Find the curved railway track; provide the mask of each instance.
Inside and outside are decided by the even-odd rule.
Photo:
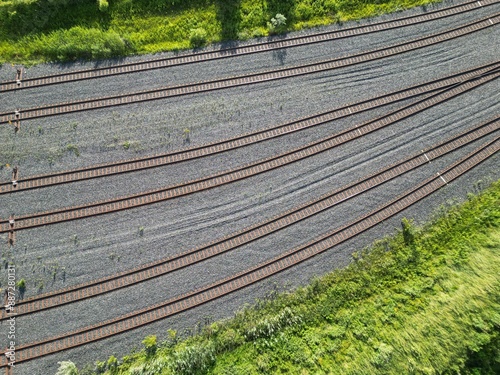
[[[298,120],[231,138],[212,143],[164,154],[91,166],[79,169],[63,171],[51,174],[33,176],[22,179],[17,177],[12,181],[0,183],[0,195],[10,193],[85,180],[154,168],[225,152],[296,132],[365,111],[437,91],[448,88],[453,85],[500,68],[500,62],[489,64],[470,69],[445,77],[356,103],[350,104],[330,111],[317,114]]]
[[[116,212],[151,204],[187,195],[248,178],[312,156],[359,138],[364,135],[389,126],[396,122],[420,112],[430,107],[437,105],[499,77],[500,72],[496,70],[479,78],[471,79],[386,115],[357,126],[290,151],[221,173],[173,186],[119,198],[51,211],[27,215],[0,221],[0,233],[6,233],[69,221]]]
[[[382,31],[418,24],[448,17],[468,12],[496,4],[499,1],[489,0],[476,0],[415,16],[408,16],[389,21],[373,23],[369,25],[352,27],[337,31],[322,32],[304,36],[294,37],[272,41],[256,43],[238,47],[195,53],[182,54],[181,56],[162,58],[141,62],[116,65],[109,67],[82,70],[39,77],[3,82],[0,86],[0,92],[4,92],[50,85],[131,73],[214,60],[281,49],[307,45]]]
[[[463,158],[384,205],[357,219],[339,228],[333,230],[305,244],[290,250],[278,256],[249,269],[209,285],[173,298],[163,302],[101,323],[86,327],[58,336],[27,344],[21,345],[16,348],[16,364],[21,363],[94,342],[123,333],[196,307],[253,284],[309,259],[369,229],[421,200],[462,175],[500,150],[500,137],[496,137],[493,141],[486,143]],[[7,367],[8,362],[5,351],[1,353],[0,368]]]
[[[287,68],[277,69],[264,72],[219,79],[210,81],[192,83],[169,87],[165,87],[126,94],[48,105],[24,109],[17,109],[10,112],[0,113],[0,124],[17,124],[19,121],[111,107],[181,96],[196,93],[212,91],[241,86],[306,75],[358,64],[400,54],[433,45],[481,30],[495,25],[500,22],[500,14],[495,14],[480,20],[443,32],[388,47],[339,58]]]
[[[429,148],[396,163],[386,167],[347,186],[342,187],[311,201],[291,209],[267,220],[204,245],[161,260],[146,264],[124,272],[52,292],[17,301],[15,310],[16,316],[25,315],[94,297],[151,279],[197,263],[207,259],[236,249],[251,242],[255,241],[308,218],[387,182],[440,157],[456,150],[487,135],[497,132],[500,128],[500,116],[465,131]],[[9,319],[8,315],[4,308],[0,316],[0,320]]]

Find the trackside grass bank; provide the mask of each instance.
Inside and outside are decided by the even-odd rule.
[[[198,335],[183,340],[171,329],[165,342],[157,343],[155,335],[144,338],[142,351],[119,360],[115,357],[80,370],[78,374],[131,374],[135,375],[196,374],[439,374],[497,374],[500,367],[500,280],[498,276],[500,268],[500,180],[478,196],[470,195],[465,203],[441,209],[425,227],[416,227],[409,221],[403,218],[401,231],[375,243],[369,248],[354,254],[350,265],[313,281],[310,285],[290,293],[275,294],[251,307],[242,310],[229,320],[205,325]],[[71,363],[62,363],[68,371],[73,368]]]
[[[431,3],[437,0],[240,0],[54,0],[0,0],[0,63],[14,63],[33,64],[38,62],[101,59],[113,57],[198,47],[207,43],[267,36],[271,34],[369,17]]]

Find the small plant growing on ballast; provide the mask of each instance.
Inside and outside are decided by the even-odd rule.
[[[19,292],[20,298],[23,299],[26,289],[26,282],[24,278],[21,278],[16,284],[16,286]]]
[[[190,144],[190,132],[191,132],[189,128],[185,128],[183,132],[184,136],[184,144]]]

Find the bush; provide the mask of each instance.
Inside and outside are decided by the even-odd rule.
[[[142,342],[145,347],[146,352],[147,356],[151,356],[155,354],[157,349],[157,336],[155,335],[149,335],[151,336],[147,336]]]
[[[169,365],[172,371],[177,374],[193,374],[205,371],[215,363],[215,354],[216,354],[214,346],[212,342],[209,342],[205,344],[199,344],[185,347],[180,350],[175,352],[173,361],[169,362]]]
[[[60,366],[56,374],[57,375],[78,375],[78,370],[76,366],[73,362],[69,361],[68,361],[57,362]]]
[[[103,12],[107,12],[109,7],[109,4],[107,0],[98,0],[98,3],[99,11]]]
[[[206,44],[207,40],[207,32],[202,28],[195,28],[197,29],[192,29],[190,35],[190,45],[194,48],[200,47]]]
[[[295,15],[296,19],[303,21],[306,21],[310,19],[314,16],[314,11],[310,5],[308,4],[302,3],[298,3],[295,10]]]
[[[271,23],[274,28],[279,28],[286,25],[286,22],[287,20],[285,16],[279,13],[275,15],[275,17],[271,19]]]
[[[115,32],[77,26],[67,30],[58,30],[53,32],[48,35],[44,35],[35,40],[35,46],[33,55],[47,56],[52,61],[87,59],[100,59],[123,55],[132,51],[131,45],[124,40]]]
[[[118,361],[116,357],[113,355],[111,355],[107,362],[106,367],[109,371],[112,374],[116,373],[118,365]]]

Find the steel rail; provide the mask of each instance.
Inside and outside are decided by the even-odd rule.
[[[209,61],[271,51],[278,49],[297,47],[336,40],[409,26],[424,23],[457,15],[487,7],[499,3],[495,0],[487,0],[479,1],[475,0],[418,15],[401,17],[390,21],[377,22],[372,24],[346,28],[341,30],[322,32],[307,35],[256,43],[230,48],[225,48],[218,50],[183,54],[179,56],[160,58],[144,61],[91,69],[86,69],[44,76],[1,82],[0,87],[0,92],[4,92],[91,79],[123,74],[127,74],[201,62]]]
[[[290,151],[224,172],[173,186],[149,191],[123,197],[83,205],[27,215],[0,221],[0,233],[6,233],[69,221],[116,212],[151,204],[171,199],[220,186],[263,173],[312,156],[346,143],[399,121],[475,88],[499,77],[500,72],[495,72],[490,75],[468,81],[398,110],[382,117],[354,127]]]
[[[224,78],[210,81],[198,82],[131,93],[64,103],[45,105],[37,107],[22,109],[17,109],[11,112],[0,113],[0,124],[16,123],[19,121],[52,116],[124,105],[181,96],[195,93],[206,92],[266,82],[316,73],[376,60],[437,44],[485,29],[493,26],[500,22],[500,14],[493,15],[460,27],[388,47],[339,58],[287,68],[276,69],[263,72]]]
[[[163,154],[90,166],[83,168],[21,178],[17,177],[10,182],[0,182],[0,195],[5,194],[63,184],[126,173],[164,166],[217,154],[265,141],[324,124],[328,122],[401,101],[448,88],[463,81],[489,73],[500,67],[500,62],[495,62],[417,85],[404,89],[340,107],[333,110],[316,114],[286,123],[211,143]]]
[[[169,317],[212,301],[268,278],[324,252],[341,243],[346,241],[384,221],[423,199],[464,174],[493,155],[500,150],[500,137],[497,137],[451,165],[385,204],[345,225],[335,229],[307,243],[292,249],[258,265],[239,273],[217,281],[208,285],[157,304],[99,323],[36,342],[21,345],[16,348],[16,364],[25,362],[59,352],[105,339]],[[8,360],[4,352],[0,352],[0,368],[7,367]]]
[[[404,159],[381,169],[350,184],[337,189],[277,215],[269,219],[190,250],[116,274],[22,300],[16,301],[15,308],[16,316],[26,315],[87,299],[143,282],[181,269],[213,257],[233,250],[269,235],[322,212],[411,171],[497,131],[500,129],[500,115],[492,119],[471,128]],[[0,315],[0,320],[10,319],[8,313],[4,308]]]

